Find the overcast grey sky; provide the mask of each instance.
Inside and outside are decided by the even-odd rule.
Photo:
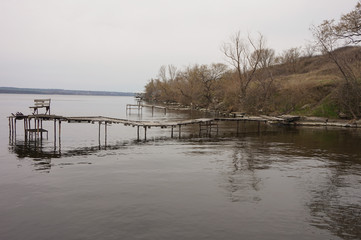
[[[277,54],[288,48],[305,45],[312,38],[309,28],[311,24],[319,25],[324,19],[339,18],[341,14],[351,11],[356,4],[357,0],[144,0],[0,0],[0,86],[115,91],[142,91],[144,86],[150,79],[155,77],[161,65],[172,64],[180,68],[193,64],[208,64],[216,62],[226,62],[219,48],[233,34],[238,31],[245,34],[259,32],[267,38],[267,47],[275,49]]]

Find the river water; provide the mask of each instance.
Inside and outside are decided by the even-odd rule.
[[[243,132],[236,136],[234,125],[223,123],[217,136],[199,138],[196,127],[184,128],[180,138],[170,138],[170,129],[148,129],[146,141],[136,142],[136,129],[129,126],[115,125],[108,127],[107,147],[102,132],[101,145],[98,140],[98,124],[62,123],[61,145],[54,146],[53,135],[53,122],[44,122],[44,128],[49,129],[49,138],[44,140],[41,147],[23,143],[24,135],[19,121],[16,142],[10,142],[7,116],[18,111],[28,115],[34,98],[51,98],[51,113],[65,116],[104,116],[135,119],[172,120],[196,117],[196,113],[171,111],[164,115],[162,111],[156,111],[152,117],[151,110],[143,110],[142,116],[137,115],[135,110],[130,116],[125,113],[125,105],[135,101],[130,97],[70,96],[1,95],[0,144],[0,239],[171,239],[361,239],[361,131],[353,129],[317,128],[288,128],[273,126],[262,126],[259,134],[252,125],[242,126]]]

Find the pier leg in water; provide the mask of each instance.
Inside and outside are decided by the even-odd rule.
[[[43,141],[43,134],[42,130],[43,128],[43,121],[41,118],[40,125],[41,126],[40,129],[41,129],[40,136],[41,141]]]
[[[173,136],[174,126],[171,126],[171,138],[173,138]]]
[[[179,138],[181,138],[181,125],[179,125]]]
[[[101,122],[99,121],[98,133],[98,137],[99,149],[101,145],[100,137],[101,133],[100,134],[101,130]]]
[[[54,119],[54,152],[56,149],[56,119]]]
[[[137,126],[137,141],[141,140],[140,139],[140,128],[139,130],[140,126]]]
[[[17,121],[15,117],[14,124],[14,140],[16,143],[16,133],[17,135],[16,131],[16,127],[17,123],[16,125]]]
[[[144,126],[144,139],[146,142],[147,136],[147,126]]]
[[[107,122],[105,122],[105,148],[107,145]]]
[[[28,119],[24,118],[24,139],[26,143],[27,141],[27,120]]]
[[[9,142],[12,142],[10,141],[11,139],[11,133],[12,135],[11,130],[11,119],[9,116],[8,120],[9,128]]]
[[[59,153],[61,150],[61,121],[59,118],[59,135],[58,133],[59,137]]]

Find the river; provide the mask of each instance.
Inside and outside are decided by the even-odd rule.
[[[41,147],[24,143],[24,134],[19,129],[15,143],[10,141],[7,116],[18,111],[28,115],[35,98],[51,98],[51,113],[66,116],[104,116],[120,118],[155,120],[173,120],[198,117],[198,113],[182,111],[168,111],[166,115],[157,110],[152,117],[151,111],[145,109],[140,117],[135,111],[130,115],[125,112],[126,104],[135,102],[131,97],[73,96],[52,95],[47,96],[0,94],[0,150],[0,239],[35,239],[226,239],[361,239],[361,131],[353,129],[264,126],[259,134],[252,125],[242,126],[245,131],[236,136],[234,124],[222,123],[218,136],[199,137],[196,128],[190,127],[183,130],[181,137],[170,138],[170,129],[149,128],[146,141],[136,141],[136,128],[120,125],[113,125],[108,128],[107,146],[102,138],[99,146],[97,124],[62,123],[61,144],[54,147],[52,122],[44,122],[44,128],[49,129],[49,138],[43,140]]]

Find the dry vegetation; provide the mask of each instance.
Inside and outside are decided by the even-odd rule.
[[[199,65],[189,66],[180,70],[171,65],[161,67],[157,78],[151,79],[145,87],[145,100],[164,103],[176,103],[195,108],[203,108],[223,112],[244,112],[248,114],[267,114],[271,115],[288,114],[295,114],[335,118],[339,117],[356,119],[361,117],[361,47],[356,46],[361,42],[361,3],[357,2],[355,10],[342,16],[339,22],[327,21],[312,29],[317,45],[313,46],[309,45],[302,48],[292,48],[283,52],[280,56],[275,56],[274,50],[267,48],[263,36],[259,35],[255,40],[250,35],[242,39],[239,32],[230,37],[230,41],[224,44],[221,50],[229,61],[229,66],[223,64]],[[316,47],[322,53],[313,57]]]

